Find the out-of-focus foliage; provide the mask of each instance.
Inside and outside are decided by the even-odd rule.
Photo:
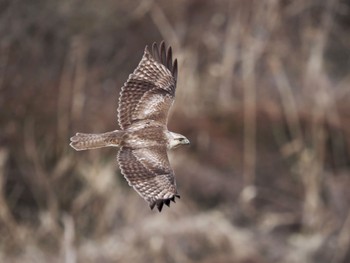
[[[309,0],[281,1],[237,0],[119,1],[39,0],[25,1],[0,1],[0,262],[282,262],[350,262],[350,190],[350,3],[344,0]],[[170,152],[170,159],[175,171],[181,199],[160,214],[150,210],[145,202],[127,185],[116,164],[116,149],[104,149],[87,152],[74,152],[68,145],[70,136],[77,132],[100,132],[117,129],[116,111],[119,89],[140,60],[145,46],[164,39],[179,61],[179,78],[176,99],[169,125],[171,130],[185,134],[191,141],[191,146]]]

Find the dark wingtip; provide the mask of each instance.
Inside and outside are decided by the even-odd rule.
[[[163,207],[164,201],[163,200],[159,200],[161,201],[157,203],[157,207],[159,211],[160,212],[161,212]]]
[[[167,66],[166,55],[165,43],[164,40],[160,43],[160,55],[161,63],[166,66]]]
[[[178,71],[177,66],[177,59],[173,60],[172,53],[172,49],[170,45],[166,50],[166,46],[164,40],[162,40],[159,45],[155,42],[152,44],[151,53],[154,59],[158,62],[166,66],[173,75],[176,80],[177,78]]]
[[[156,61],[160,61],[160,57],[157,43],[155,41],[152,45],[152,54],[154,58]]]
[[[173,68],[172,72],[175,79],[176,80],[177,79],[178,71],[178,66],[177,59],[174,60]]]
[[[174,195],[170,198],[165,199],[161,199],[154,201],[153,202],[149,204],[151,210],[153,210],[154,207],[157,206],[158,211],[161,212],[164,204],[168,206],[169,208],[170,206],[171,201],[175,203],[176,203],[175,198],[180,198],[180,195],[176,194]]]
[[[169,46],[167,51],[166,58],[166,64],[167,68],[171,71],[169,72],[173,72],[173,68],[172,55],[172,50],[171,46]]]

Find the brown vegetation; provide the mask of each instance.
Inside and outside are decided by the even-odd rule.
[[[344,263],[350,261],[350,74],[350,3],[345,0],[329,0],[261,1],[255,0],[103,1],[55,0],[0,1],[0,212],[0,262],[257,262],[323,262]],[[185,135],[192,141],[191,147],[178,149],[170,154],[181,198],[176,204],[160,213],[150,211],[146,204],[127,184],[116,165],[114,148],[77,153],[69,147],[69,137],[77,131],[102,132],[117,128],[116,111],[119,90],[142,56],[144,46],[163,39],[171,46],[179,62],[179,83],[169,129]]]

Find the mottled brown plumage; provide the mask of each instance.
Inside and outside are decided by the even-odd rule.
[[[171,201],[175,202],[175,197],[180,197],[177,192],[174,173],[170,165],[166,151],[182,144],[189,144],[188,140],[182,135],[168,131],[167,127],[168,113],[174,101],[177,76],[177,60],[172,61],[172,51],[170,46],[166,51],[164,42],[161,42],[160,47],[153,43],[151,53],[146,46],[143,56],[139,64],[122,88],[119,99],[118,120],[121,129],[101,134],[88,134],[78,133],[71,138],[71,146],[77,150],[83,150],[111,146],[120,147],[117,159],[122,173],[128,182],[149,204],[152,210],[156,205],[160,212],[165,203],[168,207]]]

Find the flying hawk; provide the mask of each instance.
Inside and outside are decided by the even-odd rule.
[[[121,172],[132,187],[148,202],[152,210],[156,205],[160,212],[165,203],[168,207],[171,201],[175,202],[176,197],[180,198],[177,191],[174,172],[169,163],[167,151],[181,145],[186,145],[190,143],[188,139],[182,135],[167,130],[168,111],[174,102],[177,77],[177,59],[173,61],[171,46],[166,50],[163,40],[159,46],[154,42],[151,53],[146,46],[143,56],[139,64],[122,88],[119,96],[118,119],[120,129],[100,134],[77,133],[71,139],[71,145],[76,151],[105,147],[119,147],[119,152],[117,158]]]

